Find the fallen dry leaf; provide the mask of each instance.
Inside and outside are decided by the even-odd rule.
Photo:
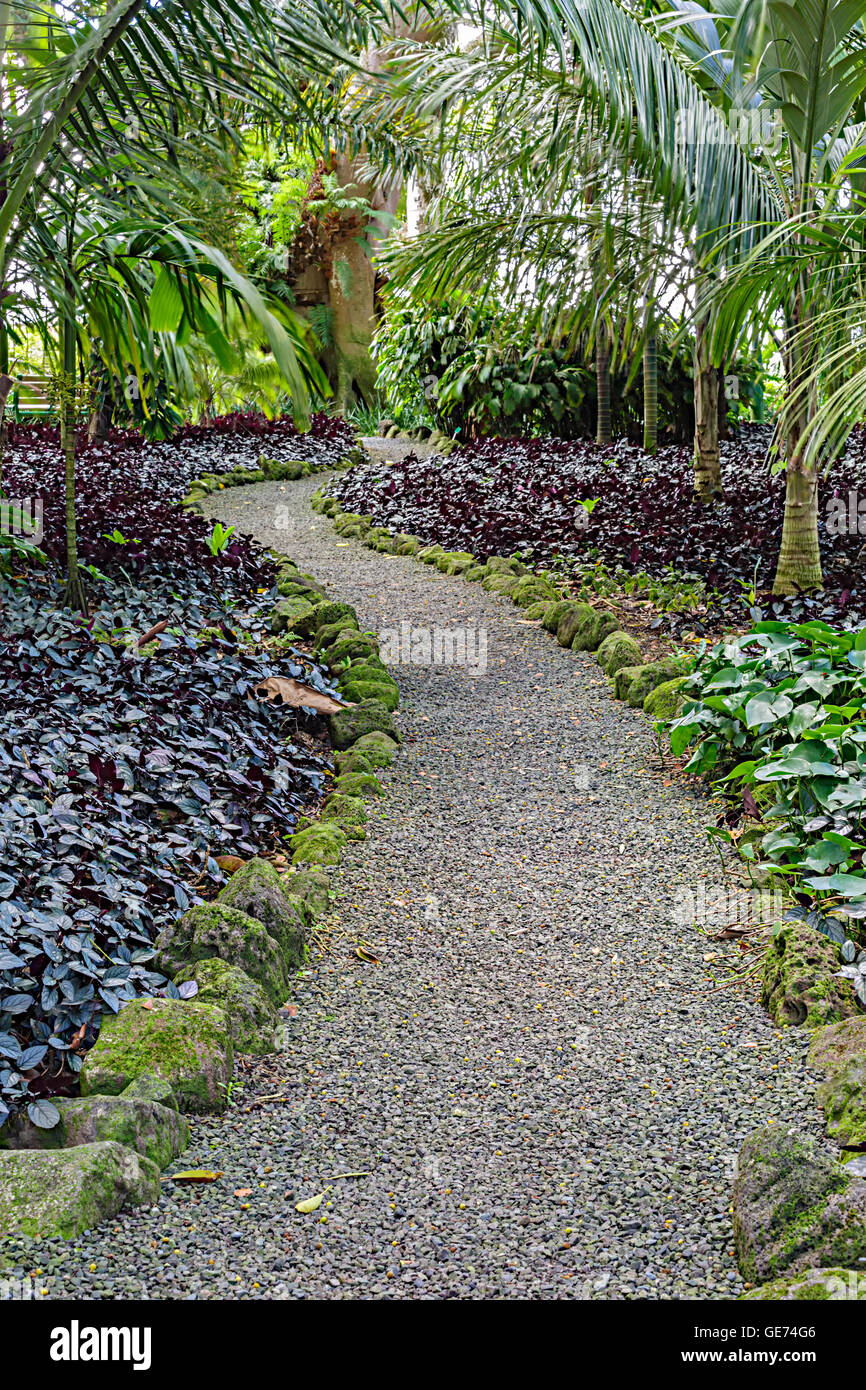
[[[167,1180],[177,1183],[210,1183],[215,1181],[224,1175],[221,1171],[215,1171],[200,1169],[194,1169],[185,1171],[170,1176]]]
[[[358,958],[367,963],[380,963],[379,958],[369,951],[360,946],[355,948],[355,954]]]
[[[303,1214],[308,1214],[318,1209],[322,1202],[324,1197],[324,1193],[320,1193],[313,1197],[302,1201],[296,1204],[296,1211]]]
[[[252,1194],[252,1189],[248,1188],[242,1188],[234,1191],[234,1197],[246,1197]]]
[[[271,702],[280,702],[295,708],[310,707],[327,714],[334,714],[347,707],[351,707],[349,702],[340,702],[292,678],[286,677],[270,677],[255,688],[255,693]]]

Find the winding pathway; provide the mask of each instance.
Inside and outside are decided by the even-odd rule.
[[[389,796],[373,805],[366,843],[351,846],[337,879],[339,928],[332,953],[318,959],[296,989],[288,1052],[253,1066],[227,1119],[199,1121],[181,1165],[221,1169],[225,1176],[209,1187],[167,1189],[159,1208],[130,1215],[72,1245],[35,1249],[55,1297],[427,1298],[717,1298],[740,1292],[728,1216],[734,1156],[743,1138],[765,1119],[815,1123],[801,1033],[777,1033],[757,1003],[729,990],[709,993],[705,937],[678,920],[677,901],[718,878],[718,864],[705,842],[706,800],[658,771],[654,737],[645,719],[612,700],[594,659],[562,650],[506,600],[406,559],[380,555],[339,537],[307,504],[322,476],[294,484],[264,484],[211,499],[211,512],[292,556],[359,609],[362,628],[468,628],[487,632],[487,670],[473,675],[465,666],[399,667],[403,750],[389,774]],[[298,1215],[295,1202],[327,1190],[316,1214]],[[352,949],[361,938],[381,963],[363,965]]]

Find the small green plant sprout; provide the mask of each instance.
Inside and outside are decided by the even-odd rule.
[[[102,533],[102,538],[106,539],[118,545],[137,544],[141,544],[140,538],[127,538],[116,528],[110,533]]]
[[[224,552],[228,545],[231,537],[235,530],[234,526],[225,527],[217,521],[214,526],[212,531],[206,539],[207,546],[212,556],[216,556]]]

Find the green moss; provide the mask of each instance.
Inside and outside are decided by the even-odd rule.
[[[32,1237],[72,1239],[116,1215],[125,1205],[156,1204],[160,1194],[159,1169],[153,1161],[114,1141],[103,1141],[55,1151],[23,1150],[0,1153],[0,1232]]]
[[[668,721],[678,717],[683,707],[684,697],[682,690],[686,677],[680,676],[658,685],[646,695],[643,704],[644,712],[657,721]]]
[[[372,773],[362,772],[349,772],[336,776],[334,785],[337,791],[352,797],[365,796],[380,797],[384,796],[384,789],[381,783]]]
[[[86,1057],[81,1074],[81,1094],[119,1095],[133,1080],[147,1072],[168,1080],[182,1110],[198,1113],[220,1112],[225,1108],[225,1095],[221,1088],[231,1077],[233,1056],[226,1014],[214,1006],[170,999],[137,1000],[126,1005],[117,1016],[103,1016],[99,1038]]]
[[[368,766],[361,770],[357,764],[338,758],[339,771],[364,770],[371,770],[388,767],[392,764],[397,747],[393,738],[384,732],[374,731],[361,736],[351,750],[352,755],[362,755]]]
[[[219,894],[217,902],[246,914],[262,923],[269,935],[278,943],[289,968],[293,970],[300,968],[306,960],[306,934],[303,919],[287,896],[284,880],[269,861],[257,857],[251,859],[238,870]]]
[[[381,702],[391,712],[395,711],[399,704],[399,688],[393,680],[360,680],[355,678],[354,674],[350,677],[341,678],[340,685],[341,692],[347,700],[355,702],[374,700]]]
[[[839,961],[837,947],[805,922],[787,922],[774,932],[769,948],[764,957],[762,972],[762,1001],[777,1024],[815,1028],[854,1016],[858,1011],[850,981],[838,977]]]
[[[358,629],[357,613],[352,605],[344,602],[326,600],[318,604],[315,611],[316,615],[316,627],[317,631],[345,620],[342,624],[343,627]]]
[[[512,574],[497,572],[489,572],[482,581],[482,587],[485,591],[508,597],[512,595],[519,582],[518,577]]]
[[[379,648],[376,639],[362,633],[352,634],[349,630],[345,629],[327,650],[327,662],[332,669],[355,659],[366,659],[372,656],[379,657]]]
[[[562,610],[558,619],[556,629],[556,638],[559,645],[570,649],[581,627],[593,619],[594,611],[589,605],[575,601],[570,601]]]
[[[630,635],[618,630],[611,633],[603,640],[598,649],[596,655],[602,669],[608,676],[613,677],[624,667],[634,667],[642,664],[642,654],[638,644]]]
[[[297,864],[307,863],[320,864],[339,864],[342,851],[346,844],[348,838],[343,830],[335,824],[318,822],[294,834],[289,841],[292,852],[292,863]]]
[[[618,629],[617,621],[612,613],[602,610],[591,610],[591,616],[587,616],[580,624],[572,643],[572,649],[578,651],[596,651],[605,637]]]
[[[270,623],[271,633],[278,634],[289,630],[301,633],[301,626],[307,626],[312,617],[313,611],[313,605],[305,597],[282,598],[272,611]]]
[[[177,975],[176,984],[194,980],[198,986],[197,1002],[219,1006],[227,1015],[234,1052],[244,1054],[263,1055],[275,1052],[279,1030],[278,1012],[260,985],[241,969],[213,957],[187,967]]]
[[[290,874],[287,879],[290,897],[304,903],[308,924],[325,915],[330,905],[330,881],[326,872],[314,870],[299,870]]]
[[[389,710],[381,701],[374,699],[365,700],[351,708],[342,710],[328,717],[328,725],[333,746],[338,749],[345,749],[358,742],[363,736],[372,732],[386,733],[394,742],[400,742],[400,737]]]
[[[361,840],[366,838],[365,824],[368,818],[362,798],[335,791],[326,801],[321,812],[321,823],[336,822],[350,839]]]
[[[371,773],[374,768],[373,762],[363,751],[358,749],[356,745],[350,749],[335,753],[335,765],[339,773]],[[390,765],[386,763],[378,763],[378,767]]]

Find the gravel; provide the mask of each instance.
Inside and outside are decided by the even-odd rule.
[[[192,1145],[176,1166],[216,1169],[224,1175],[208,1186],[166,1186],[158,1208],[132,1212],[74,1242],[7,1241],[8,1275],[28,1275],[53,1298],[452,1298],[709,1299],[735,1296],[742,1288],[733,1258],[729,1210],[735,1155],[743,1138],[766,1121],[817,1126],[802,1031],[777,1032],[750,990],[716,989],[708,954],[737,949],[710,943],[679,910],[685,891],[699,897],[719,881],[718,862],[706,843],[707,798],[663,770],[647,721],[611,699],[594,659],[562,650],[508,602],[404,558],[382,556],[339,538],[307,505],[319,477],[294,484],[261,484],[210,499],[211,513],[291,555],[357,607],[364,627],[483,628],[488,644],[486,672],[457,665],[400,666],[402,747],[384,800],[372,806],[367,842],[350,846],[337,880],[332,947],[297,981],[287,1019],[287,1050],[274,1058],[240,1063],[238,1091],[225,1118],[195,1121]],[[295,1203],[325,1193],[318,1211],[300,1215]],[[365,963],[354,954],[360,940],[380,963]]]

